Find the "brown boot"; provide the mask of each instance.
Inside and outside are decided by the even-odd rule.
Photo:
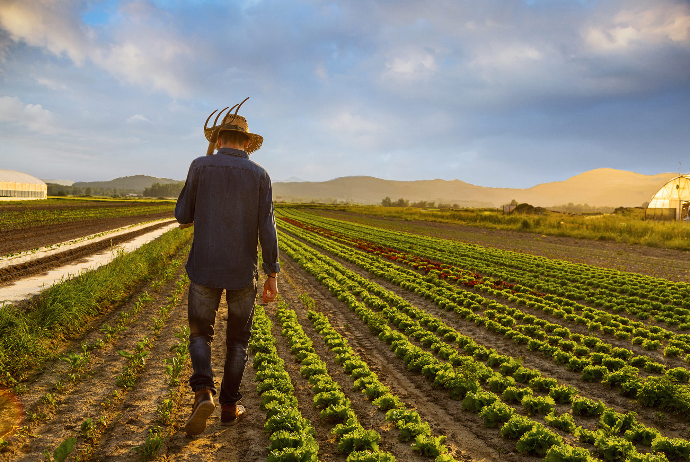
[[[246,412],[245,407],[239,404],[235,403],[230,405],[226,404],[221,405],[221,425],[227,426],[228,425],[234,425]]]
[[[212,414],[215,408],[210,386],[195,392],[195,398],[192,410],[192,413],[185,424],[184,430],[189,436],[201,434],[205,431],[208,417]]]

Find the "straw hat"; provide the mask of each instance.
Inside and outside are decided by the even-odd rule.
[[[249,132],[246,118],[237,114],[240,107],[248,98],[246,98],[243,102],[232,107],[222,120],[221,125],[216,125],[220,115],[227,109],[227,107],[219,112],[212,127],[207,127],[208,122],[216,111],[209,116],[204,126],[204,133],[206,138],[209,142],[209,147],[207,151],[207,155],[213,154],[218,137],[218,134],[222,131],[236,131],[244,134],[249,137],[249,144],[246,149],[247,154],[251,154],[260,148],[263,142],[263,137],[259,135]],[[232,109],[235,109],[235,113],[231,114]]]

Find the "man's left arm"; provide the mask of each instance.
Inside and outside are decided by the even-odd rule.
[[[273,301],[277,293],[277,275],[280,271],[278,259],[278,244],[273,203],[272,198],[272,188],[270,178],[267,173],[261,180],[260,188],[259,207],[258,214],[259,236],[262,252],[263,263],[262,267],[267,277],[263,293],[263,302]]]

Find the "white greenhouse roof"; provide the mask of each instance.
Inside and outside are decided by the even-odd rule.
[[[680,202],[690,201],[690,174],[686,174],[677,177],[671,180],[658,191],[652,198],[649,204],[649,208],[676,208]]]
[[[0,169],[0,182],[6,182],[19,183],[41,185],[46,185],[43,181],[31,175],[24,173],[16,171],[8,170],[4,170]]]

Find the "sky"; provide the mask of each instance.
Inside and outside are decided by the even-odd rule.
[[[567,178],[595,168],[615,168],[649,175],[690,169],[690,0],[445,0],[423,1],[397,0],[337,1],[305,0],[0,0],[0,169],[24,171],[40,178],[93,181],[140,174],[184,180],[191,160],[206,153],[203,123],[211,112],[250,98],[239,112],[247,118],[251,132],[264,136],[264,144],[249,158],[266,168],[274,182],[294,177],[311,182],[346,176],[365,175],[394,180],[455,179],[482,186],[522,188]]]

